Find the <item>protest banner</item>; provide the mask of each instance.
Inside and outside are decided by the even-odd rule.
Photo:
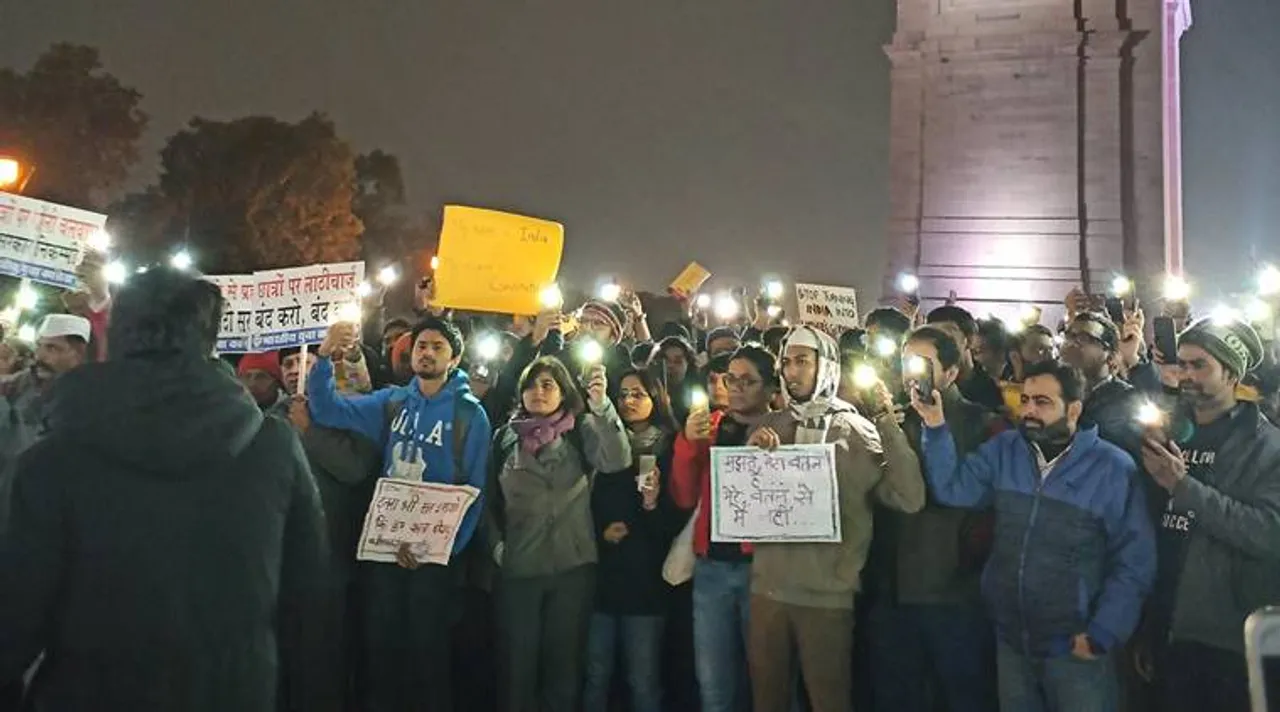
[[[26,279],[63,288],[75,288],[78,282],[75,272],[90,236],[104,228],[107,219],[105,215],[13,194],[0,192],[0,274]]]
[[[669,293],[681,300],[686,300],[700,288],[711,277],[711,272],[696,262],[690,262],[677,276],[668,287]]]
[[[273,350],[321,343],[332,321],[332,317],[342,305],[358,304],[360,300],[358,289],[364,278],[364,262],[347,262],[256,272],[253,276],[255,284],[254,314],[250,347],[252,351]]]
[[[433,305],[461,310],[532,316],[542,310],[539,298],[540,292],[556,280],[564,244],[564,227],[559,223],[507,213],[464,206],[445,205],[435,276]]]
[[[216,348],[219,353],[244,353],[249,352],[254,333],[253,322],[256,300],[256,285],[254,274],[238,275],[205,276],[207,280],[218,286],[222,292],[225,302],[221,325],[219,331]]]
[[[446,565],[449,561],[457,532],[464,516],[478,497],[480,491],[473,487],[420,482],[385,477],[379,479],[365,519],[357,550],[357,560],[394,563],[400,546],[407,543],[410,551],[420,563]]]
[[[711,539],[716,542],[840,542],[842,537],[833,444],[782,446],[771,452],[752,447],[711,447],[712,528]]]
[[[819,328],[837,337],[843,332],[860,326],[855,288],[797,283],[796,288],[798,311],[798,320],[802,323]]]

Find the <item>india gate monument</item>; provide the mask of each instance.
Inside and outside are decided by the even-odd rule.
[[[886,50],[892,64],[889,255],[886,290],[901,272],[919,275],[921,300],[927,309],[940,303],[952,292],[977,315],[1004,314],[1019,302],[1058,306],[1073,285],[1102,294],[1116,273],[1130,275],[1149,293],[1165,272],[1182,273],[1179,39],[1190,26],[1190,0],[897,0],[897,30]]]

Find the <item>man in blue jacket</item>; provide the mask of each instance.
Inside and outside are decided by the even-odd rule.
[[[382,476],[455,485],[470,485],[484,492],[491,428],[483,407],[471,393],[466,374],[457,368],[463,353],[463,337],[451,322],[430,316],[413,327],[411,363],[416,377],[406,386],[383,389],[367,396],[343,397],[336,392],[331,355],[346,352],[359,338],[354,324],[335,324],[321,347],[306,387],[312,421],[322,426],[353,431],[370,439],[383,449]],[[458,557],[473,537],[483,502],[475,501],[459,526],[450,565],[421,565],[405,546],[400,552],[397,565],[369,562],[365,568],[364,632],[369,712],[416,710],[446,710],[452,708],[450,627],[456,615],[462,575]]]
[[[995,506],[996,528],[992,553],[982,576],[982,595],[996,624],[1000,707],[1003,712],[1042,712],[1046,710],[1107,711],[1116,709],[1118,693],[1114,657],[1136,627],[1144,597],[1152,588],[1156,565],[1154,535],[1133,460],[1123,450],[1099,438],[1097,427],[1079,428],[1085,384],[1079,371],[1056,361],[1028,367],[1022,397],[1020,428],[998,435],[961,462],[945,419],[940,393],[925,404],[919,392],[912,392],[912,404],[925,426],[921,441],[926,474],[934,495],[941,504],[960,507]]]

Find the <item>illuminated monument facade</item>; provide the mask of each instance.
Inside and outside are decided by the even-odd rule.
[[[1114,273],[1125,273],[1142,282],[1182,268],[1180,113],[1178,42],[1191,23],[1189,0],[897,0],[897,31],[886,51],[892,62],[890,251],[885,290],[899,272],[917,273],[925,307],[936,305],[954,291],[961,303],[979,314],[1007,315],[1012,306],[1025,301],[1057,306],[1073,285],[1103,293]]]

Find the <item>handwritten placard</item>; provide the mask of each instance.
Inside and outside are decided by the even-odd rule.
[[[838,335],[844,331],[860,327],[856,293],[854,288],[798,283],[796,289],[799,317],[802,323],[820,328],[829,333]]]
[[[392,478],[380,478],[365,518],[357,550],[357,560],[394,563],[400,546],[407,543],[410,551],[419,562],[444,565],[449,562],[457,532],[464,516],[477,499],[480,491],[473,487],[409,481]]]
[[[771,452],[752,447],[712,447],[711,454],[712,500],[712,542],[840,542],[842,537],[833,444],[783,446]]]
[[[107,219],[105,215],[13,194],[0,192],[0,274],[21,278],[65,288],[74,288],[78,282],[75,272],[90,236],[104,228]]]
[[[435,291],[433,302],[436,306],[472,311],[522,315],[532,315],[542,310],[539,294],[556,279],[564,245],[564,227],[558,223],[540,219],[478,208],[451,205],[445,207],[438,254],[439,263],[435,273]]]
[[[221,291],[225,301],[221,324],[215,347],[219,353],[244,353],[249,352],[254,333],[253,322],[256,300],[256,285],[254,274],[230,275],[206,276],[207,280],[218,286]]]
[[[670,293],[680,299],[687,299],[700,288],[711,277],[711,272],[697,262],[690,262],[677,276],[667,288]]]
[[[259,272],[254,274],[255,288],[252,347],[256,351],[295,347],[304,344],[317,344],[322,341],[332,321],[331,314],[344,304],[358,304],[360,300],[358,289],[364,278],[364,262],[346,262]]]

